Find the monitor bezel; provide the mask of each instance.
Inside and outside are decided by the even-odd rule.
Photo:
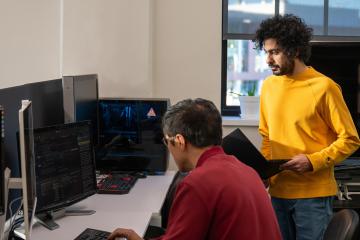
[[[21,178],[23,198],[23,211],[25,231],[25,239],[30,239],[33,222],[34,218],[34,214],[36,210],[36,205],[37,199],[36,192],[36,183],[35,179],[29,179],[28,173],[29,167],[31,167],[30,171],[35,175],[35,166],[33,162],[31,162],[35,160],[34,155],[34,143],[30,143],[26,142],[25,125],[25,115],[27,111],[31,119],[29,119],[30,125],[28,130],[33,133],[33,126],[32,105],[31,101],[27,100],[22,100],[22,105],[19,111],[19,141],[20,149],[21,171]],[[33,202],[33,206],[29,206],[29,199],[28,184],[35,184],[35,186],[30,186],[34,190],[32,198]],[[32,155],[32,161],[28,162],[27,155],[27,150],[30,150]],[[28,144],[33,149],[26,149]],[[31,216],[29,216],[29,211],[31,208]],[[32,180],[32,182],[28,182]]]
[[[5,182],[5,177],[4,173],[5,167],[5,150],[4,146],[5,130],[5,118],[4,114],[5,112],[4,108],[1,104],[0,107],[0,129],[1,127],[0,134],[0,175],[1,173],[0,180],[0,216],[6,213],[5,208],[6,208],[5,203],[5,194],[6,196],[5,189],[6,191]]]

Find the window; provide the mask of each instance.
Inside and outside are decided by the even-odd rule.
[[[262,83],[265,78],[271,74],[265,61],[265,53],[254,49],[252,39],[257,28],[262,21],[277,14],[294,14],[302,18],[307,24],[314,29],[314,41],[360,41],[360,0],[247,0],[223,0],[223,19],[222,64],[221,105],[222,115],[232,115],[234,116],[239,114],[239,105],[238,94],[246,95],[247,91],[255,85],[256,89],[255,95],[259,95]]]
[[[248,95],[248,91],[252,89],[253,85],[255,88],[255,96],[258,96],[260,93],[260,89],[262,82],[265,78],[271,74],[271,72],[268,67],[265,61],[267,57],[263,51],[255,50],[253,42],[250,40],[227,40],[227,78],[226,82],[227,86],[226,98],[226,102],[228,106],[239,106],[238,94],[244,95]]]
[[[324,25],[324,0],[290,0],[286,1],[280,1],[279,6],[279,14],[283,15],[284,14],[294,14],[301,18],[305,21],[308,26],[312,27],[314,31],[314,35],[320,35],[324,34],[325,30]]]
[[[227,6],[227,11],[228,17],[227,32],[233,34],[250,34],[255,32],[259,25],[261,21],[269,17],[274,15],[275,11],[275,0],[229,0]]]
[[[329,19],[328,34],[338,36],[360,36],[360,1],[348,0],[329,0]]]

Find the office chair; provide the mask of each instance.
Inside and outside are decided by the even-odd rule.
[[[356,211],[351,209],[343,209],[334,214],[326,229],[323,240],[353,240],[357,239],[358,230],[359,222],[359,217]]]
[[[161,216],[161,227],[155,226],[148,226],[148,227],[145,234],[145,239],[158,237],[164,234],[167,227],[170,210],[173,202],[178,184],[186,177],[188,173],[186,172],[182,172],[178,171],[175,175],[166,195],[163,205],[160,212]]]

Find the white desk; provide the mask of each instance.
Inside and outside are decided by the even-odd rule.
[[[51,231],[37,224],[33,227],[31,239],[42,240],[72,240],[86,228],[93,228],[111,232],[118,227],[131,228],[140,235],[144,235],[152,214],[160,211],[168,189],[175,174],[175,171],[169,171],[163,176],[149,176],[143,179],[139,179],[129,194],[121,195],[116,195],[96,194],[74,205],[70,208],[83,208],[95,210],[96,214],[85,216],[67,216],[55,220],[61,227]]]

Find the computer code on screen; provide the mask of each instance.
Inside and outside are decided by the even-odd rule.
[[[35,130],[34,136],[35,140],[36,173],[38,200],[38,210],[47,209],[58,205],[60,206],[73,201],[77,199],[81,199],[96,192],[96,179],[90,128],[90,122],[81,123],[73,123]]]

